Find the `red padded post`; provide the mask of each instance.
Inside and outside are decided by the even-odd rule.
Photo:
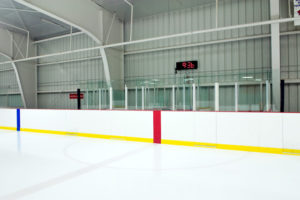
[[[153,143],[160,144],[161,144],[161,111],[153,111]]]

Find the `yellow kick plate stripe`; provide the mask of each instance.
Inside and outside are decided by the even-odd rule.
[[[217,144],[213,143],[206,143],[194,142],[184,141],[170,140],[162,139],[161,142],[162,144],[175,145],[191,146],[198,147],[214,148],[218,149],[231,150],[243,151],[254,152],[267,153],[278,154],[282,154],[295,155],[300,156],[300,150],[290,149],[273,148],[267,147],[244,146],[240,145]]]
[[[228,150],[246,151],[251,152],[269,153],[276,154],[280,154],[293,155],[300,156],[300,150],[294,149],[283,149],[279,148],[261,147],[250,146],[234,145],[223,144],[207,143],[184,141],[170,140],[162,139],[161,144],[175,145],[188,146],[199,147],[212,148]],[[21,128],[21,131],[29,132],[42,133],[50,134],[67,135],[95,138],[105,139],[122,140],[130,141],[139,142],[153,143],[153,139],[149,138],[145,138],[133,137],[123,136],[105,135],[85,133],[69,132],[59,131],[45,130],[35,129]],[[8,130],[14,130],[17,128],[12,128]],[[7,128],[11,128],[9,127],[4,127]]]
[[[18,129],[15,127],[1,127],[0,125],[0,129],[9,130],[17,131],[16,130]]]
[[[133,137],[123,136],[105,135],[95,134],[87,133],[69,132],[60,131],[44,130],[35,129],[21,128],[21,131],[27,132],[42,133],[50,134],[65,135],[77,136],[84,137],[95,138],[106,139],[121,140],[132,141],[136,142],[140,142],[153,143],[153,139],[151,138],[145,138]]]

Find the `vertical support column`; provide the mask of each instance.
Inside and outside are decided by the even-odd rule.
[[[185,98],[185,85],[183,85],[183,110],[185,110],[185,105],[186,107],[185,103],[186,105]]]
[[[93,107],[91,108],[96,109],[96,92],[97,92],[95,88],[93,91],[93,96],[92,103]]]
[[[235,83],[235,111],[238,112],[239,110],[239,87],[238,83]]]
[[[220,1],[216,0],[216,16],[215,14],[216,20],[216,28],[218,28],[218,14],[219,6],[219,2]]]
[[[99,89],[99,108],[101,111],[102,105],[101,106],[102,103],[102,91],[103,90]]]
[[[144,110],[144,87],[142,87],[142,110]]]
[[[70,41],[69,46],[70,44],[69,48],[70,52],[72,49],[72,41],[73,37],[72,39],[73,32],[73,28],[74,27],[70,26]]]
[[[215,111],[219,111],[219,83],[215,83]]]
[[[275,24],[271,24],[271,55],[272,75],[272,93],[273,107],[273,111],[280,111],[281,101],[280,80],[281,80],[280,73],[280,25],[281,24],[277,23]],[[270,0],[270,8],[271,20],[279,19],[280,17],[279,0]]]
[[[110,103],[110,110],[114,109],[113,108],[113,90],[111,86],[109,89]]]
[[[125,109],[128,110],[128,89],[126,85],[125,86]]]
[[[89,109],[89,90],[86,90],[86,94],[87,98],[86,108]]]
[[[80,110],[81,108],[81,98],[80,97],[81,93],[80,89],[77,89],[77,109]]]
[[[135,96],[136,110],[138,109],[138,102],[137,104],[138,100],[137,102],[138,98],[138,93],[137,95],[138,91],[137,86],[136,88],[135,92],[136,90]]]
[[[260,86],[260,111],[263,111],[263,84],[261,81]]]
[[[144,107],[147,108],[147,97],[148,99],[147,92],[147,87],[144,87]]]
[[[130,36],[129,40],[132,41],[133,26],[133,4],[128,1],[129,0],[124,0],[131,8],[130,24]]]
[[[285,81],[283,80],[281,80],[281,103],[280,112],[284,112],[285,101],[284,101],[285,87]]]
[[[112,86],[111,85],[111,80],[110,75],[109,66],[106,53],[104,49],[105,48],[100,48],[100,52],[102,59],[104,70],[104,72],[106,80],[108,87]]]
[[[270,104],[271,94],[270,90],[271,90],[269,81],[266,81],[266,111],[270,111]]]
[[[194,82],[193,87],[193,111],[196,111],[196,86]]]
[[[173,84],[172,89],[172,109],[174,112],[175,108],[175,87]]]

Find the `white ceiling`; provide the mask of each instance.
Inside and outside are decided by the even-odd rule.
[[[134,18],[138,18],[152,15],[165,12],[182,9],[185,8],[189,8],[202,4],[211,3],[215,3],[215,0],[127,0],[130,2],[134,5]],[[115,12],[119,18],[126,21],[130,19],[130,6],[123,1],[125,0],[91,0],[93,1],[97,4],[106,9],[112,12]]]
[[[13,0],[0,0],[0,27],[8,29],[14,31],[19,32],[23,32],[16,29],[3,24],[3,23],[10,24],[17,27],[30,31],[30,37],[34,40],[38,40],[56,36],[65,34],[70,32],[70,26],[64,23],[54,19],[46,15],[31,9],[18,3]],[[180,9],[193,7],[197,5],[207,3],[212,3],[216,0],[129,0],[134,6],[134,18],[138,18],[156,14]],[[115,12],[120,19],[125,21],[130,19],[130,6],[123,1],[125,0],[90,0],[98,5],[112,12]],[[73,32],[78,32],[78,29],[73,29]]]
[[[49,17],[46,15],[31,9],[20,4],[12,0],[0,0],[0,27],[8,29],[14,31],[19,32],[23,32],[2,23],[1,22],[15,26],[30,31],[30,36],[33,40],[37,40],[51,37],[68,33],[70,32],[70,26],[59,21]],[[76,32],[79,30],[75,29],[72,31]]]

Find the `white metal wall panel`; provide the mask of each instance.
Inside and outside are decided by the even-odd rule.
[[[174,75],[175,62],[180,60],[197,59],[200,63],[200,67],[199,71],[230,70],[234,65],[238,69],[242,69],[258,67],[270,67],[269,62],[270,56],[265,54],[270,54],[268,47],[269,43],[269,39],[260,39],[254,40],[244,41],[190,48],[129,55],[125,56],[125,78],[134,77],[139,77],[164,74]],[[139,39],[177,33],[214,28],[215,26],[215,3],[210,3],[191,8],[172,11],[168,13],[159,14],[143,18],[134,19],[134,40]],[[269,5],[268,0],[225,0],[220,2],[219,9],[219,27],[260,21],[269,20]],[[170,46],[215,40],[264,34],[269,32],[268,26],[259,27],[228,31],[216,33],[210,33],[198,35],[190,37],[184,37],[126,46],[126,51],[132,51]],[[125,23],[125,38],[127,38],[129,29],[129,24]],[[266,57],[260,57],[263,53]]]
[[[102,81],[104,80],[104,74],[102,60],[101,58],[94,58],[100,56],[100,51],[87,51],[89,52],[84,52],[40,59],[39,62],[42,65],[38,67],[38,91],[43,93],[38,94],[38,100],[39,108],[74,108],[77,106],[68,97],[69,94],[64,91],[74,91],[78,88],[84,89],[87,87],[87,83]],[[85,34],[80,34],[72,37],[72,43],[70,47],[70,38],[65,38],[43,42],[38,44],[38,51],[39,55],[54,53],[97,46],[95,42]],[[84,59],[87,60],[73,61],[69,60]],[[61,61],[65,63],[56,63]],[[57,91],[61,91],[61,93],[57,93]]]

